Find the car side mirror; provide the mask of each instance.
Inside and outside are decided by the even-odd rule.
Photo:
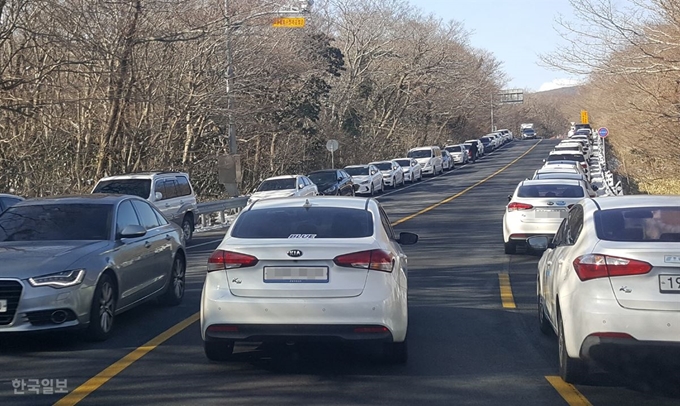
[[[406,232],[401,232],[397,241],[400,245],[412,245],[417,243],[418,239],[418,235],[414,233]]]
[[[146,235],[147,231],[143,226],[139,225],[126,225],[122,230],[119,235],[120,238],[138,238]]]
[[[343,178],[342,177],[338,177],[337,180],[338,181],[343,181]]]
[[[512,195],[508,195],[507,198],[508,196],[508,201],[509,203],[512,199]]]
[[[413,167],[416,166],[417,163],[415,162],[411,162],[411,166]]]
[[[376,174],[376,171],[375,170],[371,170],[370,174],[372,175]]]
[[[298,189],[302,189],[304,188],[304,184],[300,183],[299,185],[298,183]]]
[[[354,192],[358,192],[360,188],[360,185],[358,184],[353,184],[353,188]]]
[[[593,191],[597,191],[599,188],[595,185],[591,185],[591,187]]]
[[[550,246],[551,244],[547,237],[543,236],[536,236],[527,238],[527,244],[532,250],[539,251],[544,251],[551,247]]]
[[[154,196],[156,201],[162,200],[163,198],[163,194],[160,192],[155,192],[155,195]]]

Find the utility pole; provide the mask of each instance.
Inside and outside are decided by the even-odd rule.
[[[493,94],[493,90],[490,95],[491,107],[491,132],[493,132],[495,127],[494,122],[494,107]]]
[[[234,73],[232,47],[231,18],[229,14],[229,0],[224,0],[225,8],[226,26],[225,30],[226,40],[226,60],[227,64],[226,71],[226,86],[227,106],[228,128],[227,132],[229,141],[229,155],[238,155],[236,134],[234,122],[233,108],[234,106],[232,91]]]

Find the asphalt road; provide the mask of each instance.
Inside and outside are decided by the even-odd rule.
[[[680,397],[665,389],[679,387],[680,375],[652,366],[623,373],[601,374],[592,386],[553,386],[546,377],[557,376],[557,341],[538,332],[535,310],[536,255],[504,255],[501,224],[507,198],[519,181],[532,175],[555,142],[516,141],[479,162],[412,186],[390,191],[379,198],[398,231],[412,231],[421,235],[417,245],[404,247],[409,257],[409,364],[402,366],[382,365],[369,349],[327,345],[237,346],[235,361],[225,364],[210,363],[203,354],[198,322],[187,322],[188,328],[171,330],[166,341],[146,343],[197,313],[207,258],[221,238],[221,232],[198,234],[190,247],[186,297],[181,307],[167,308],[151,303],[117,317],[114,337],[103,343],[84,342],[74,333],[42,335],[0,336],[0,405],[49,405],[62,399],[64,394],[15,394],[11,381],[34,379],[66,379],[69,393],[103,371],[111,377],[89,382],[82,405],[218,405],[371,405],[378,404],[401,405],[556,405],[565,404],[622,405],[678,405]],[[500,275],[507,275],[512,296],[503,306]],[[116,362],[127,356],[133,361],[124,365]]]

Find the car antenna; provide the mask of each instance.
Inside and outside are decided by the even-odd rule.
[[[303,204],[303,208],[308,209],[310,209],[312,206],[311,201],[310,203],[309,199],[306,199],[305,203]]]

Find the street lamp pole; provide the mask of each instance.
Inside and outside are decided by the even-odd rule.
[[[490,95],[491,107],[491,132],[493,132],[495,131],[494,120],[494,107],[493,94],[493,90]]]
[[[227,110],[228,124],[228,128],[227,132],[229,141],[229,154],[234,155],[238,154],[237,146],[236,133],[234,122],[233,108],[234,106],[232,91],[234,73],[232,49],[231,26],[231,18],[229,14],[229,0],[224,0],[225,4],[226,30],[226,59],[227,64],[226,81]]]

